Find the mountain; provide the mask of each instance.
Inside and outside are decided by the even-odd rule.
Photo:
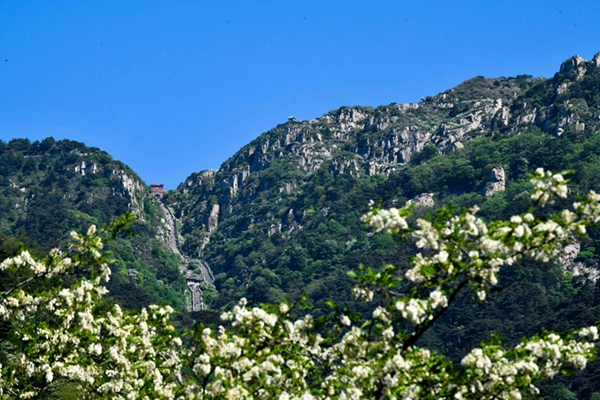
[[[358,247],[365,237],[358,218],[365,210],[369,199],[377,200],[396,196],[398,204],[427,193],[441,203],[458,195],[485,191],[485,186],[503,188],[505,181],[487,182],[493,169],[509,179],[509,188],[538,166],[555,167],[524,158],[519,166],[508,166],[492,159],[476,167],[467,156],[455,158],[450,153],[467,154],[484,139],[496,143],[511,142],[515,136],[534,130],[546,138],[560,138],[573,135],[589,135],[598,129],[600,110],[599,88],[600,52],[589,62],[577,56],[565,61],[552,79],[545,79],[522,75],[515,78],[474,78],[440,94],[424,98],[417,104],[393,104],[376,107],[343,107],[311,121],[299,121],[294,118],[261,135],[224,163],[218,171],[210,170],[192,174],[167,199],[181,223],[183,249],[187,254],[205,257],[217,275],[217,286],[224,285],[219,306],[242,295],[252,298],[252,287],[258,287],[256,301],[275,301],[293,293],[315,289],[316,281],[323,280],[322,285],[328,286],[327,277],[332,274],[336,277],[340,266],[354,267],[366,249]],[[431,186],[424,177],[406,178],[424,170],[430,159],[447,154],[448,168],[432,177],[436,182]],[[308,238],[316,232],[335,236],[335,243]],[[232,296],[222,296],[231,290]]]
[[[31,142],[26,139],[16,139],[6,143],[0,142],[0,230],[3,237],[15,237],[41,254],[57,246],[62,246],[68,241],[69,231],[86,231],[89,225],[94,224],[100,226],[129,211],[135,213],[138,219],[131,228],[136,237],[117,240],[109,245],[117,260],[108,286],[114,299],[129,308],[135,308],[146,304],[167,301],[184,310],[187,297],[185,280],[179,272],[180,259],[172,253],[167,245],[168,224],[157,200],[152,198],[145,183],[129,168],[106,153],[78,142],[66,140],[56,141],[51,137],[39,142]]]
[[[211,170],[194,173],[164,198],[171,211],[151,196],[145,183],[131,170],[102,151],[71,141],[55,141],[51,138],[33,144],[23,138],[0,144],[0,225],[5,236],[20,236],[28,246],[44,250],[62,243],[70,229],[83,230],[91,223],[101,224],[129,210],[140,218],[135,226],[139,238],[113,244],[119,261],[113,283],[115,296],[131,306],[165,300],[184,308],[189,297],[180,271],[185,264],[201,278],[206,262],[213,268],[218,295],[206,300],[210,308],[221,308],[246,295],[252,302],[277,301],[307,292],[321,310],[326,310],[323,301],[332,293],[346,293],[350,283],[345,272],[362,262],[376,267],[385,262],[404,262],[414,249],[409,245],[399,247],[387,237],[367,233],[359,220],[370,200],[381,200],[386,204],[402,205],[409,201],[434,207],[449,201],[480,204],[491,217],[518,208],[515,200],[506,198],[508,192],[525,189],[525,174],[540,166],[556,169],[561,160],[555,155],[531,155],[592,140],[599,123],[599,53],[590,62],[576,56],[564,62],[551,80],[524,75],[513,78],[492,78],[476,77],[440,94],[423,98],[418,104],[393,104],[376,107],[343,107],[308,122],[292,119],[259,136],[224,163],[218,171]],[[596,181],[589,167],[577,168],[582,183]],[[176,242],[187,257],[196,258],[195,265],[181,258]]]
[[[415,204],[415,218],[435,213],[439,206],[451,203],[457,208],[478,205],[485,220],[504,218],[530,209],[528,174],[540,167],[555,171],[572,170],[570,199],[556,203],[555,209],[567,208],[578,195],[600,186],[600,52],[589,62],[576,55],[563,63],[551,79],[521,75],[514,78],[473,78],[447,91],[422,99],[418,104],[394,104],[376,107],[343,107],[311,121],[290,120],[259,136],[224,163],[218,171],[210,170],[192,174],[165,198],[180,223],[180,242],[186,254],[204,259],[213,268],[218,296],[206,303],[214,309],[227,308],[244,296],[252,303],[296,300],[305,292],[316,316],[329,312],[328,300],[366,313],[368,308],[358,308],[348,299],[352,282],[346,273],[362,264],[378,269],[389,262],[402,267],[417,250],[412,243],[398,243],[385,235],[368,233],[359,217],[368,210],[368,200],[380,201],[384,207]],[[501,271],[499,293],[483,305],[464,295],[423,341],[452,359],[460,360],[470,347],[498,332],[511,343],[545,329],[564,331],[600,320],[600,287],[598,283],[600,256],[600,234],[594,230],[585,242],[570,247],[559,265],[528,262]],[[542,385],[543,394],[552,399],[600,397],[600,364],[596,362],[583,372]]]
[[[393,104],[376,107],[341,107],[309,122],[291,118],[242,148],[218,169],[193,173],[174,191],[166,192],[163,203],[152,196],[148,187],[133,171],[104,152],[77,142],[49,139],[32,143],[24,138],[0,143],[0,254],[4,257],[18,249],[18,240],[41,252],[65,243],[70,230],[84,231],[91,224],[102,224],[129,210],[139,216],[132,228],[137,237],[118,240],[111,245],[117,260],[109,287],[115,300],[132,309],[152,302],[169,302],[181,310],[193,305],[184,274],[195,293],[194,304],[199,301],[212,310],[226,309],[244,296],[252,303],[296,300],[305,292],[315,316],[329,312],[328,300],[361,312],[370,312],[368,306],[355,306],[348,297],[352,283],[346,273],[362,264],[378,269],[389,262],[402,267],[417,250],[412,243],[398,243],[388,236],[368,232],[359,218],[367,211],[370,199],[387,207],[414,204],[414,218],[434,215],[439,206],[451,203],[457,208],[478,205],[485,220],[504,218],[530,209],[528,174],[540,167],[556,171],[572,170],[570,199],[556,203],[555,209],[568,207],[577,195],[600,187],[600,52],[589,62],[576,55],[563,63],[551,79],[526,76],[492,78],[476,77],[437,95],[425,97],[417,104]],[[600,320],[600,234],[593,230],[586,241],[570,247],[559,265],[525,262],[502,271],[499,293],[483,305],[464,295],[423,340],[452,359],[460,359],[471,346],[499,331],[510,343],[545,329],[563,331]],[[549,398],[588,398],[600,396],[599,362],[568,380],[556,380],[542,388]],[[193,314],[197,320],[214,320],[216,311]]]

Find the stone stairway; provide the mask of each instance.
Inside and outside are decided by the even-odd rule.
[[[202,311],[205,307],[202,289],[209,285],[214,287],[214,277],[209,265],[204,260],[191,258],[182,253],[179,243],[175,217],[162,199],[157,196],[161,208],[166,217],[169,226],[168,235],[169,245],[172,251],[180,256],[186,262],[180,266],[180,272],[186,276],[186,281],[191,293],[191,311]],[[201,276],[192,272],[189,267],[193,263],[198,264],[201,274]]]

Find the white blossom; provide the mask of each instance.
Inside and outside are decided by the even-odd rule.
[[[102,257],[103,243],[95,226],[89,228],[86,235],[72,233],[73,243],[67,251],[52,250],[48,259],[39,262],[27,252],[1,262],[1,271],[26,273],[33,279],[43,280],[76,271],[82,276],[71,287],[53,286],[46,292],[30,292],[24,285],[0,297],[0,318],[13,324],[21,346],[29,346],[27,352],[17,349],[8,359],[9,365],[0,365],[0,396],[10,391],[21,398],[39,397],[42,386],[60,379],[72,380],[104,397],[118,399],[291,399],[432,398],[480,398],[519,399],[539,393],[533,382],[552,377],[567,368],[582,369],[595,356],[598,326],[589,326],[567,335],[544,333],[508,349],[494,343],[474,348],[461,360],[462,368],[455,368],[451,362],[417,343],[419,329],[427,329],[450,303],[457,287],[473,290],[479,300],[485,301],[497,283],[500,270],[526,257],[536,260],[553,260],[562,253],[562,247],[600,220],[600,195],[591,191],[589,196],[551,218],[535,217],[532,212],[487,225],[477,214],[477,207],[448,217],[441,223],[417,219],[417,229],[411,232],[407,220],[409,209],[375,210],[372,205],[364,220],[375,230],[412,239],[422,252],[415,255],[404,275],[416,289],[402,294],[399,269],[387,267],[381,272],[366,271],[352,291],[355,300],[373,302],[376,292],[378,305],[359,322],[342,313],[334,329],[322,337],[310,313],[293,320],[295,313],[287,302],[275,308],[250,307],[244,298],[221,318],[231,327],[205,328],[194,336],[182,337],[172,324],[173,307],[153,305],[138,312],[125,311],[116,305],[106,313],[97,307],[107,291],[103,284],[110,276],[110,269]],[[533,198],[541,205],[568,194],[565,178],[539,169],[533,176]],[[40,315],[52,317],[52,325],[37,324]],[[90,257],[89,265],[80,265],[82,253]],[[400,330],[401,317],[413,324]],[[96,277],[88,276],[89,268],[95,268]]]

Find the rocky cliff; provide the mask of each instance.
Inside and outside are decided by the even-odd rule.
[[[261,135],[224,163],[218,171],[205,171],[191,175],[178,188],[177,216],[182,220],[184,234],[194,233],[203,238],[187,242],[186,251],[201,253],[220,224],[234,214],[247,216],[243,229],[265,218],[249,211],[262,198],[268,197],[280,202],[298,192],[307,176],[324,170],[335,176],[345,174],[357,179],[378,174],[388,175],[407,166],[426,151],[430,153],[446,153],[462,148],[472,139],[486,135],[501,136],[515,134],[532,123],[545,131],[560,137],[567,129],[578,131],[597,129],[600,119],[595,82],[599,74],[600,52],[589,62],[576,55],[562,64],[558,73],[551,80],[524,75],[513,78],[474,78],[440,94],[424,98],[417,104],[393,104],[376,107],[343,107],[311,121],[299,121],[292,119]],[[279,231],[285,227],[287,218],[270,214],[266,229]],[[494,177],[488,188],[489,196],[504,185],[503,177]],[[301,223],[288,225],[288,229],[301,227]]]

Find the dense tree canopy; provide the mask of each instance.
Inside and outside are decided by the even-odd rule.
[[[383,209],[374,206],[363,218],[374,230],[414,241],[419,251],[411,260],[411,267],[402,277],[392,264],[378,271],[361,267],[358,273],[349,274],[357,281],[352,291],[355,300],[375,304],[369,316],[333,305],[329,318],[315,318],[301,311],[301,304],[266,305],[260,308],[249,308],[244,300],[222,316],[224,326],[211,327],[198,326],[194,332],[178,332],[171,323],[171,306],[153,306],[134,313],[102,302],[107,291],[102,283],[110,278],[109,257],[103,251],[104,244],[126,225],[126,218],[98,233],[93,225],[85,235],[72,233],[73,242],[65,252],[55,249],[39,261],[25,251],[2,262],[0,269],[13,275],[15,281],[0,293],[0,317],[9,330],[2,343],[0,389],[1,398],[46,398],[68,386],[70,393],[91,398],[201,398],[346,399],[375,398],[520,399],[539,394],[535,384],[561,373],[584,368],[595,357],[598,328],[594,325],[559,334],[543,331],[512,346],[497,337],[470,350],[457,364],[421,344],[421,340],[463,292],[472,292],[475,300],[482,303],[495,295],[499,272],[525,259],[548,263],[561,255],[564,246],[585,237],[588,228],[600,222],[600,195],[593,192],[559,213],[547,214],[543,207],[559,198],[565,198],[568,192],[565,178],[538,169],[533,177],[531,198],[538,207],[506,220],[486,223],[477,215],[477,207],[456,211],[445,207],[429,219],[418,218],[416,230],[409,226],[410,207]]]
[[[109,245],[117,262],[113,267],[113,274],[109,286],[113,298],[126,308],[137,308],[143,305],[165,301],[180,309],[184,309],[187,288],[183,277],[179,272],[180,260],[161,239],[164,228],[163,215],[156,200],[149,197],[147,187],[131,169],[105,152],[76,141],[64,140],[56,141],[51,137],[40,141],[31,142],[26,139],[14,139],[7,143],[0,141],[0,232],[7,236],[18,237],[33,253],[42,254],[53,248],[66,245],[71,230],[84,231],[92,224],[99,226],[126,212],[134,212],[139,218],[132,227],[137,236],[126,241],[116,240]]]

